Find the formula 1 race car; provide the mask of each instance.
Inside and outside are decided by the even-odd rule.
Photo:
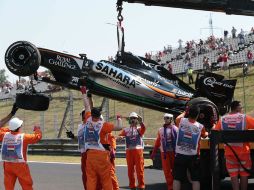
[[[212,73],[199,73],[195,84],[196,90],[195,90],[178,78],[176,75],[172,74],[157,62],[140,57],[128,52],[118,52],[116,60],[112,62],[102,60],[98,62],[88,59],[85,54],[80,54],[80,57],[54,51],[49,49],[39,48],[28,42],[24,41],[18,41],[9,46],[5,55],[5,62],[8,69],[17,76],[27,76],[34,75],[36,80],[59,85],[69,88],[79,90],[82,85],[87,86],[91,93],[113,99],[118,100],[177,115],[184,111],[187,105],[196,104],[200,106],[203,117],[199,118],[210,128],[213,122],[218,120],[218,115],[227,111],[227,107],[232,99],[236,83],[236,80],[224,80],[223,76]],[[32,91],[27,92],[16,95],[16,103],[20,108],[32,110],[47,110],[49,103],[49,98],[43,94]],[[37,77],[36,74],[40,65],[46,68],[52,73],[54,79],[50,79],[46,77]]]

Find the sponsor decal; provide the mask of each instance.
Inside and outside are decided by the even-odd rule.
[[[153,82],[139,76],[138,75],[137,80],[139,80],[145,82],[145,83],[156,87],[156,86],[160,86],[159,83],[159,81],[157,81]]]
[[[176,80],[168,80],[164,81],[168,84],[171,84],[172,86],[172,84],[176,86],[177,87],[179,87],[179,82]]]
[[[141,59],[140,58],[141,64],[141,65],[147,67],[155,69],[157,71],[161,70],[157,67],[161,65],[159,65],[147,62]]]
[[[216,81],[217,80],[213,77],[208,77],[204,79],[204,84],[208,86],[212,86],[210,87],[214,88],[214,85],[223,86],[223,87],[232,88],[230,89],[234,88],[234,86],[229,84],[224,83]]]
[[[133,79],[131,79],[130,74],[128,77],[127,73],[122,72],[121,70],[116,68],[116,67],[110,65],[103,62],[97,62],[94,66],[95,73],[96,72],[101,73],[105,76],[113,80],[114,82],[122,84],[126,87],[131,87],[135,88],[137,81]]]
[[[146,61],[141,60],[141,64],[147,67],[151,67],[151,65],[150,64],[145,62]]]
[[[79,77],[72,77],[72,79],[70,83],[74,85],[77,85],[79,80]]]
[[[173,90],[177,92],[175,92],[177,96],[183,96],[192,97],[193,95],[193,93],[191,93],[184,91],[180,89],[175,89]]]
[[[49,64],[61,67],[70,69],[74,70],[76,69],[76,65],[72,63],[71,62],[71,58],[65,57],[58,55],[57,55],[56,59],[49,59]]]

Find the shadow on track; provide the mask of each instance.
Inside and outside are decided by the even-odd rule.
[[[154,184],[147,184],[145,189],[148,190],[161,190],[165,189],[166,190],[167,188],[166,184],[164,183],[158,183]],[[129,187],[123,186],[125,187],[120,187],[121,190],[129,189]]]

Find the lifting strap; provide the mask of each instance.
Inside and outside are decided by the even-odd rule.
[[[123,18],[122,13],[122,0],[117,0],[117,9],[118,13],[117,20],[118,18],[117,28],[117,32],[118,48],[117,56],[118,61],[122,62],[121,61],[121,57],[124,51],[125,44],[124,37],[124,29],[122,25]]]

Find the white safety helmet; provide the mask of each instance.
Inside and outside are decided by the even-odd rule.
[[[138,118],[138,114],[135,112],[131,112],[129,116],[129,118],[133,117]]]
[[[164,119],[166,117],[173,118],[173,115],[168,113],[165,113],[164,115]]]
[[[12,118],[9,122],[9,128],[12,132],[13,131],[19,128],[19,126],[20,128],[23,123],[23,121],[18,118]]]

